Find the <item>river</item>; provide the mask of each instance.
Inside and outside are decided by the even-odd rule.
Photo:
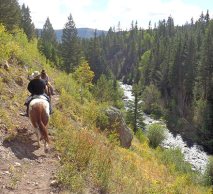
[[[146,125],[145,129],[146,128],[151,124],[156,123],[160,123],[164,125],[165,127],[166,133],[166,137],[164,141],[162,142],[161,146],[168,149],[169,148],[179,148],[183,154],[184,156],[185,161],[189,162],[192,166],[192,169],[204,173],[205,171],[208,160],[208,156],[206,152],[203,151],[202,147],[195,144],[193,146],[189,147],[188,147],[186,142],[183,141],[182,136],[178,134],[174,136],[166,127],[166,124],[162,121],[153,119],[148,115],[144,113],[143,114],[143,121]],[[133,86],[120,83],[120,86],[123,88],[124,92],[124,100],[126,106],[128,101],[132,101],[134,100],[134,96],[132,94],[132,87]]]

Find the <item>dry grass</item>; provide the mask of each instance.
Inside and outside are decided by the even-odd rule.
[[[57,135],[58,137],[56,146],[62,154],[62,168],[59,175],[59,180],[73,192],[83,192],[82,188],[88,188],[104,193],[160,193],[164,194],[179,193],[193,193],[198,194],[202,193],[209,194],[211,193],[211,188],[200,185],[192,181],[190,174],[178,173],[172,173],[171,166],[163,164],[158,155],[160,151],[150,148],[147,139],[143,137],[143,143],[141,143],[136,139],[134,139],[131,149],[124,149],[118,146],[105,137],[101,133],[97,131],[94,124],[98,115],[97,112],[99,110],[98,105],[92,102],[82,105],[73,97],[69,97],[68,93],[64,92],[60,102],[61,112],[54,115],[53,122],[54,126],[58,129]],[[72,119],[80,123],[78,128],[73,124]],[[67,119],[64,118],[68,115]]]

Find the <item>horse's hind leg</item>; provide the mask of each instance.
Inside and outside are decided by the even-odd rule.
[[[46,117],[46,112],[42,118],[42,121],[43,125],[42,123],[43,128],[44,138],[44,152],[47,153],[49,149],[48,142],[49,144],[48,129],[48,121],[49,119],[47,115]]]
[[[35,116],[35,114],[34,110],[31,110],[29,115],[30,117],[31,122],[35,132],[37,138],[38,146],[38,147],[42,146],[40,144],[40,139],[41,137],[38,125],[37,120]]]
[[[38,147],[41,147],[40,142],[40,137],[41,139],[40,134],[40,133],[38,128],[35,128],[35,132],[37,137]]]

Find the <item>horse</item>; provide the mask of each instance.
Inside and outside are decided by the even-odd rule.
[[[37,138],[38,145],[40,148],[40,140],[44,139],[44,152],[47,153],[48,151],[48,145],[50,142],[48,135],[48,129],[49,113],[50,115],[49,108],[49,103],[44,95],[38,95],[33,97],[35,98],[30,102],[29,107],[29,117],[32,124],[35,130],[35,131]]]
[[[51,102],[51,93],[52,95],[51,89],[48,83],[47,83],[45,88],[45,92],[47,95],[47,97],[48,95]]]

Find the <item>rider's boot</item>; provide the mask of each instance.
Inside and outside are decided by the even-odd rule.
[[[28,105],[26,111],[27,112],[21,113],[19,114],[22,116],[29,117],[28,112],[28,108],[29,110]]]
[[[49,104],[50,106],[49,107],[50,115],[53,114],[52,106],[50,102]]]

